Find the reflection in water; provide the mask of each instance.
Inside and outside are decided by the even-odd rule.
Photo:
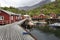
[[[33,29],[31,32],[33,35],[34,36],[38,39],[36,40],[60,40],[60,38],[58,38],[53,34],[45,33],[36,29]]]

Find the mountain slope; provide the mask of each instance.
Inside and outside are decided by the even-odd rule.
[[[49,13],[53,12],[57,14],[60,14],[60,0],[57,0],[57,1],[47,4],[46,4],[42,6],[40,6],[32,10],[24,11],[26,10],[20,10],[13,8],[4,8],[2,9],[6,10],[17,13],[26,14],[26,13],[32,16],[35,15],[39,15],[41,12],[42,9],[42,13],[47,14],[51,14]]]
[[[52,1],[50,0],[42,0],[42,2],[39,2],[39,3],[32,6],[30,6],[20,7],[17,9],[24,10],[30,10],[38,7],[48,3]]]
[[[51,14],[49,13],[53,12],[57,14],[59,14],[60,12],[60,0],[57,0],[57,1],[44,5],[40,7],[38,7],[34,9],[29,11],[29,14],[32,15],[39,15],[41,13],[41,9],[44,14]]]

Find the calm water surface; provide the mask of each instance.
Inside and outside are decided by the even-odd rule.
[[[60,38],[57,37],[53,34],[45,33],[39,30],[35,29],[34,28],[31,32],[33,36],[34,36],[38,39],[36,40],[60,40]]]

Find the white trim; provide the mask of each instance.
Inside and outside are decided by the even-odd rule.
[[[4,16],[0,16],[2,18],[0,20],[4,20]]]

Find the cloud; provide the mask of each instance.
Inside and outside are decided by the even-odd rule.
[[[10,6],[18,7],[21,6],[30,6],[30,5],[38,3],[38,2],[42,0],[0,0],[0,4],[2,4],[0,6],[4,7],[5,6],[9,7]]]
[[[41,1],[43,0],[0,0],[0,6],[4,7],[5,6],[10,7],[8,6],[18,7],[29,6],[31,6],[40,2]]]

